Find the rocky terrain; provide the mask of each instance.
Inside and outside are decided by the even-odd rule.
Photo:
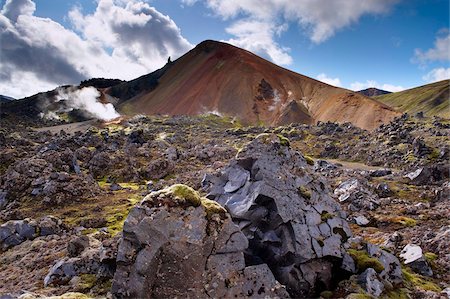
[[[301,298],[446,298],[450,295],[449,149],[450,120],[405,114],[371,131],[364,130],[347,123],[320,122],[316,125],[296,124],[275,127],[245,126],[233,119],[210,115],[173,117],[155,116],[138,116],[115,123],[89,122],[37,129],[0,119],[0,298],[83,298],[100,297],[117,298],[206,297]]]

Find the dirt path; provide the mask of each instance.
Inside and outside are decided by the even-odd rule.
[[[386,167],[376,166],[370,166],[363,163],[355,162],[344,161],[335,159],[327,159],[325,160],[334,164],[341,164],[344,168],[353,169],[364,170],[368,171],[375,170],[386,169]],[[395,170],[391,168],[389,168],[392,170]]]
[[[90,127],[96,123],[96,120],[89,120],[87,121],[79,122],[61,125],[53,126],[48,127],[34,128],[34,130],[40,132],[45,131],[49,131],[53,134],[57,134],[58,133],[62,130],[69,134],[73,134],[76,132],[81,132],[86,130]]]

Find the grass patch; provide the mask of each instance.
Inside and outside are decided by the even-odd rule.
[[[391,222],[395,223],[400,224],[407,227],[413,227],[417,225],[417,221],[414,219],[407,217],[403,216],[399,216],[391,219]]]
[[[411,288],[418,288],[423,290],[437,292],[441,292],[441,288],[436,284],[430,280],[418,274],[414,273],[408,268],[404,268],[403,267],[402,272],[404,279],[405,284]]]

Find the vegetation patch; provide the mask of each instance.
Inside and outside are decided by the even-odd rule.
[[[314,164],[314,159],[311,157],[307,155],[304,155],[305,161],[306,159],[307,164],[313,166]]]
[[[224,216],[226,213],[227,212],[225,208],[215,201],[205,198],[201,198],[201,204],[204,208],[206,212],[208,219],[211,218],[212,215],[217,214]]]
[[[412,227],[416,226],[417,222],[417,221],[411,218],[403,216],[399,216],[391,219],[391,222],[400,224],[404,226],[411,227]]]
[[[308,200],[311,199],[312,194],[310,190],[304,186],[300,186],[298,189],[298,193],[304,198]]]
[[[424,277],[418,274],[414,273],[408,268],[404,268],[403,267],[402,272],[404,278],[405,284],[411,288],[418,288],[423,290],[437,292],[441,292],[441,288],[433,282],[427,278]]]
[[[359,272],[362,272],[369,268],[373,268],[378,274],[384,270],[384,266],[375,258],[369,256],[367,252],[363,250],[348,249],[348,254],[352,257],[355,262]]]

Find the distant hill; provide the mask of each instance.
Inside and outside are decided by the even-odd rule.
[[[0,95],[0,102],[9,102],[15,100],[14,98],[8,96]]]
[[[446,118],[450,118],[449,101],[450,103],[450,95],[449,91],[450,87],[450,80],[445,80],[402,91],[375,97],[375,99],[384,103],[402,112],[415,113],[422,111],[427,116],[438,116]]]
[[[386,105],[352,91],[332,86],[278,66],[250,52],[225,43],[208,40],[201,43],[177,60],[168,63],[162,68],[154,72],[131,81],[122,83],[106,89],[105,93],[118,99],[118,106],[122,113],[130,115],[141,114],[193,115],[211,112],[234,117],[246,124],[256,124],[275,125],[291,123],[314,123],[318,121],[349,122],[364,129],[372,129],[393,119],[398,113]]]
[[[357,92],[361,94],[369,97],[373,97],[388,94],[392,93],[391,92],[375,88],[368,88],[363,90],[357,91]]]

